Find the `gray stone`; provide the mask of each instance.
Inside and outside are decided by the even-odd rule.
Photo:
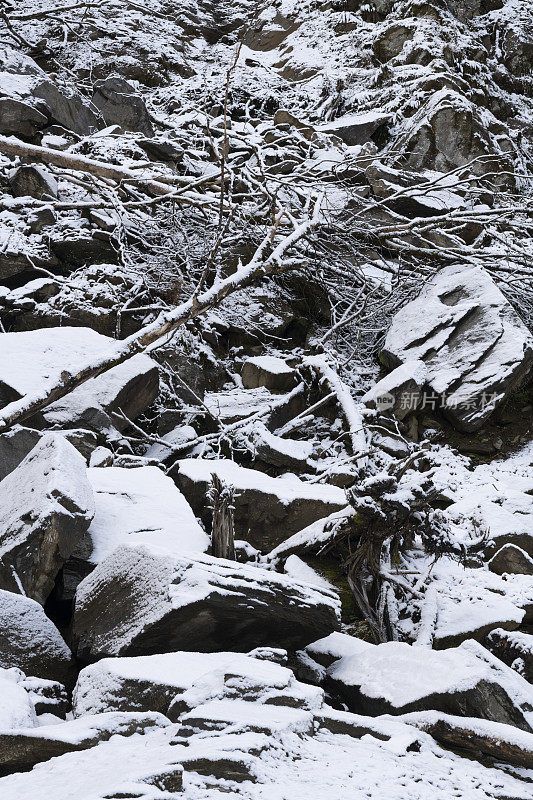
[[[529,554],[519,547],[513,544],[507,544],[500,548],[497,552],[491,559],[488,564],[490,570],[495,573],[501,575],[505,573],[514,574],[518,574],[533,575],[533,559]]]
[[[60,91],[56,85],[50,80],[42,80],[32,90],[32,95],[40,100],[52,121],[63,128],[81,135],[86,135],[104,127],[100,118],[81,97],[74,93],[66,94]]]
[[[416,410],[421,400],[422,389],[427,379],[427,373],[425,365],[422,361],[407,361],[392,371],[387,376],[376,383],[362,398],[362,402],[370,408],[375,408],[382,412],[391,412],[400,420]]]
[[[334,592],[294,581],[270,571],[204,555],[177,557],[140,546],[116,548],[77,588],[72,630],[75,651],[82,661],[91,661],[105,656],[144,655],[188,649],[209,652],[230,648],[240,652],[264,645],[295,648],[302,647],[321,633],[325,635],[338,627],[339,601]]]
[[[342,658],[329,667],[325,685],[339,693],[352,711],[373,716],[384,714],[398,715],[416,711],[436,710],[446,713],[489,720],[515,726],[524,731],[532,731],[513,692],[509,694],[509,684],[519,679],[506,665],[494,666],[495,659],[477,642],[469,641],[456,648],[437,651],[398,642],[391,642],[363,648],[359,653]]]
[[[28,196],[38,199],[57,198],[58,194],[58,185],[56,180],[47,170],[42,167],[33,165],[19,166],[10,177],[10,186],[15,197]]]
[[[152,713],[146,714],[111,712],[92,717],[87,717],[82,720],[70,720],[60,725],[54,724],[40,727],[0,733],[0,774],[4,774],[31,769],[35,764],[52,759],[67,753],[88,749],[108,740],[114,735],[127,736],[142,733],[156,727],[165,727],[168,722],[162,715]]]
[[[287,364],[283,359],[271,356],[258,356],[246,359],[243,365],[241,375],[244,388],[251,389],[261,387],[265,387],[271,391],[276,392],[286,392],[291,390],[296,385],[297,379],[297,372]]]
[[[367,113],[354,114],[341,117],[331,122],[325,123],[317,127],[317,131],[321,133],[333,134],[338,137],[346,144],[350,146],[363,144],[369,141],[373,135],[380,129],[392,122],[392,115],[379,112],[369,112]]]
[[[155,134],[143,99],[126,80],[117,76],[112,76],[95,83],[95,91],[92,99],[93,103],[99,110],[107,125],[117,124],[124,130],[139,131],[150,137]]]
[[[490,632],[487,638],[487,646],[500,660],[520,673],[528,682],[533,683],[533,634],[520,631],[509,631],[499,628]]]
[[[337,486],[312,484],[293,478],[273,478],[253,470],[241,467],[228,460],[181,459],[177,463],[177,470],[172,476],[197,515],[209,526],[211,519],[211,511],[205,499],[213,473],[235,489],[234,509],[235,532],[237,538],[246,540],[263,552],[268,552],[294,534],[314,522],[346,506],[345,492]]]
[[[458,429],[469,432],[479,429],[512,392],[519,388],[533,371],[533,337],[491,278],[481,267],[454,265],[440,270],[423,288],[419,296],[401,309],[392,320],[381,355],[382,362],[391,369],[414,359],[423,361],[427,369],[427,384],[434,394],[444,398],[443,412]]]
[[[94,513],[94,501],[92,491],[87,479],[84,459],[66,439],[58,434],[46,434],[18,467],[0,482],[0,559],[5,567],[12,569],[27,596],[43,604],[53,588],[56,576],[87,530]]]
[[[39,133],[48,123],[47,117],[31,105],[16,99],[7,97],[0,97],[0,134],[10,136],[14,135],[30,141],[34,140]]]
[[[73,676],[73,666],[70,650],[53,624],[45,614],[42,605],[22,595],[0,590],[0,667],[7,669],[14,667],[21,669],[27,675],[68,683]]]

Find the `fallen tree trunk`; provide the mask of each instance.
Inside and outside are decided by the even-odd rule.
[[[14,137],[0,136],[0,152],[6,155],[17,156],[33,162],[45,163],[62,168],[74,170],[113,180],[118,183],[127,182],[139,184],[152,194],[156,196],[171,194],[175,192],[174,182],[185,186],[197,180],[180,176],[173,178],[171,183],[166,183],[166,176],[148,176],[144,177],[135,170],[106,163],[81,155],[69,153],[26,143]],[[197,194],[196,199],[206,199]],[[213,175],[213,179],[219,177],[218,173]]]
[[[0,411],[0,431],[5,430],[37,413],[56,400],[68,394],[87,380],[101,374],[160,341],[165,337],[172,335],[181,326],[221,303],[226,297],[264,277],[281,272],[295,265],[293,260],[283,260],[285,253],[319,224],[322,195],[315,202],[312,215],[300,224],[275,247],[266,258],[265,254],[271,246],[276,230],[275,226],[267,233],[249,263],[241,267],[233,274],[223,279],[219,279],[208,289],[200,294],[195,294],[172,310],[161,313],[156,320],[129,337],[117,343],[111,352],[107,352],[84,365],[76,372],[63,371],[59,382],[44,387],[41,391],[10,403]]]

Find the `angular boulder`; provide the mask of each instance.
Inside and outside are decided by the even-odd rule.
[[[297,374],[295,370],[286,363],[283,359],[272,356],[259,356],[246,359],[243,365],[241,375],[243,386],[247,389],[252,389],[261,387],[265,387],[273,392],[285,392],[289,391],[296,385],[297,379]]]
[[[341,658],[328,668],[328,683],[347,703],[351,710],[375,716],[382,714],[398,715],[416,711],[435,710],[462,716],[481,718],[516,726],[522,730],[532,732],[515,697],[514,682],[522,680],[504,666],[496,667],[484,658],[482,654],[491,655],[475,642],[467,642],[457,648],[436,651],[399,642],[388,642],[378,645],[364,648],[357,654]]]
[[[117,124],[124,130],[141,132],[147,136],[152,137],[154,132],[146,106],[141,96],[136,93],[132,85],[117,75],[95,82],[95,90],[92,100],[93,105],[99,110],[107,125]]]
[[[112,350],[115,343],[111,338],[97,333],[90,328],[66,326],[3,334],[0,352],[0,406],[59,381],[63,370],[76,372],[95,356]],[[47,422],[62,428],[87,427],[99,430],[114,426],[120,430],[127,426],[127,421],[118,414],[120,410],[130,419],[134,419],[152,403],[158,393],[158,366],[148,355],[138,354],[125,362],[82,384],[66,396],[47,407],[44,416]]]
[[[507,544],[498,550],[488,563],[489,569],[497,574],[502,575],[505,573],[516,574],[533,575],[533,559],[529,554],[519,547],[513,544]]]
[[[229,647],[241,651],[264,645],[295,648],[304,646],[320,632],[325,635],[338,627],[339,601],[334,592],[300,583],[266,570],[204,555],[173,557],[156,549],[123,546],[114,551],[78,586],[72,629],[75,650],[80,659],[87,662],[106,656],[143,655],[186,649],[210,652]]]
[[[242,467],[229,460],[182,459],[177,462],[178,470],[173,477],[195,512],[208,525],[211,520],[211,512],[206,501],[206,497],[213,473],[235,489],[234,512],[236,537],[247,541],[263,552],[268,552],[298,531],[333,512],[347,506],[344,490],[331,485],[310,484],[296,478],[272,478],[260,472]]]
[[[0,97],[0,132],[2,135],[9,136],[15,135],[26,140],[34,140],[38,134],[48,123],[47,117],[31,105],[15,98],[5,97]]]
[[[27,675],[67,683],[72,675],[72,660],[70,651],[59,632],[51,621],[45,614],[41,605],[35,601],[22,595],[0,590],[0,667],[7,669],[15,667],[23,671]]]
[[[164,654],[126,658],[106,658],[81,670],[73,695],[73,712],[75,717],[101,713],[105,711],[154,711],[173,716],[216,697],[224,697],[280,704],[286,702],[294,707],[309,708],[320,704],[323,695],[319,689],[299,683],[287,667],[240,653],[230,652],[205,653],[185,652],[173,652]]]
[[[43,604],[53,588],[56,576],[87,530],[95,510],[92,490],[87,479],[85,461],[76,449],[60,434],[46,434],[15,470],[0,482],[0,561],[6,570],[11,570],[17,582],[28,597]],[[7,588],[12,589],[12,583]]]
[[[84,750],[94,747],[116,735],[123,737],[147,732],[155,728],[169,726],[169,721],[160,714],[152,713],[141,714],[133,713],[109,712],[56,724],[10,731],[0,731],[0,775],[29,770],[36,764],[62,755],[66,753]]]
[[[58,192],[58,184],[54,177],[45,169],[39,166],[31,165],[18,167],[10,177],[10,186],[15,197],[28,196],[38,199],[57,198]]]
[[[416,410],[421,400],[422,390],[427,378],[427,371],[423,361],[408,361],[392,370],[388,375],[376,383],[362,398],[362,402],[370,408],[375,408],[382,412],[390,411],[400,420]]]
[[[377,111],[373,111],[364,113],[348,115],[318,126],[317,131],[328,134],[333,134],[338,137],[346,144],[350,146],[359,145],[369,141],[377,131],[391,123],[393,118],[392,115]]]
[[[418,297],[403,307],[393,318],[380,358],[391,369],[414,359],[423,361],[427,370],[427,383],[432,393],[423,402],[441,409],[456,427],[467,432],[479,429],[512,392],[519,388],[533,371],[533,337],[489,275],[480,267],[452,265],[444,268],[426,283]]]
[[[88,468],[87,475],[95,497],[95,515],[87,532],[63,567],[62,580],[62,600],[73,600],[78,583],[116,548],[124,544],[145,544],[163,548],[173,555],[180,555],[187,552],[205,552],[210,544],[209,538],[196,519],[191,508],[171,479],[156,466],[145,466],[132,469],[117,467]]]
[[[533,683],[533,634],[519,631],[508,631],[500,628],[492,631],[487,638],[489,648],[498,658],[521,674],[528,682]]]

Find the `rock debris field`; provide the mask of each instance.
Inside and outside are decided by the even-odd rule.
[[[533,788],[533,10],[528,0],[235,0],[151,0],[1,0],[0,5],[0,800],[222,800],[228,796],[251,800],[532,800]]]

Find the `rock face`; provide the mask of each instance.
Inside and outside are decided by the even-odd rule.
[[[501,575],[505,573],[516,574],[533,575],[533,558],[525,551],[513,544],[508,544],[499,549],[490,561],[488,565],[490,570]]]
[[[205,500],[212,474],[217,474],[220,479],[235,488],[235,523],[236,537],[247,541],[264,552],[269,551],[296,532],[333,511],[339,510],[346,505],[345,493],[340,488],[329,485],[308,484],[295,478],[271,478],[259,472],[241,467],[231,461],[222,459],[215,460],[183,459],[178,462],[178,471],[175,480],[195,512],[206,521],[210,522],[211,513]]]
[[[0,356],[0,405],[4,405],[13,400],[38,390],[45,383],[58,380],[62,371],[68,369],[75,372],[97,353],[104,353],[113,348],[113,340],[88,328],[66,327],[48,328],[3,335]],[[47,422],[61,428],[86,427],[98,430],[113,427],[123,429],[128,422],[114,413],[120,410],[132,420],[148,407],[158,393],[158,369],[156,363],[146,355],[140,354],[101,375],[85,382],[64,398],[48,406],[44,415]]]
[[[150,137],[155,134],[144,102],[127,81],[115,75],[100,81],[96,82],[92,102],[99,110],[107,125],[117,124],[124,130],[139,131]]]
[[[532,732],[520,708],[502,685],[501,674],[505,667],[493,669],[465,645],[473,646],[483,650],[479,644],[470,642],[457,648],[439,652],[398,642],[387,643],[363,649],[360,653],[342,658],[328,669],[328,681],[348,703],[351,710],[374,715],[387,713],[398,714],[432,709],[461,716],[481,718],[513,725],[523,730]],[[509,670],[508,680],[515,681],[515,675]]]
[[[481,427],[499,405],[530,375],[533,368],[533,338],[492,280],[481,268],[450,266],[441,270],[425,286],[417,299],[404,306],[395,316],[386,337],[381,359],[390,369],[413,359],[423,361],[427,368],[428,384],[435,397],[433,401],[460,430],[473,431]]]
[[[72,672],[72,664],[70,650],[53,624],[45,614],[43,608],[35,601],[23,596],[0,590],[0,667],[7,669],[15,667],[29,675],[66,683],[70,679]]]
[[[188,503],[169,477],[156,466],[146,466],[135,469],[117,467],[91,468],[86,472],[95,497],[95,515],[87,532],[63,568],[62,579],[62,599],[69,600],[74,598],[77,585],[102,561],[117,547],[124,544],[145,544],[160,547],[175,556],[188,552],[204,552],[209,546],[209,538],[196,519]]]
[[[291,581],[285,577],[261,569],[207,556],[174,557],[139,546],[118,548],[93,571],[78,587],[73,622],[73,635],[77,655],[86,662],[108,655],[142,655],[188,648],[208,652],[230,645],[240,651],[263,645],[299,648],[315,637],[317,631],[330,632],[337,627],[339,609],[337,596],[332,592]]]
[[[44,436],[17,468],[0,482],[0,559],[4,566],[12,570],[27,596],[43,604],[53,588],[56,575],[84,535],[94,514],[93,494],[87,479],[84,459],[60,434],[49,434]]]
[[[501,629],[495,629],[488,635],[488,646],[493,653],[505,663],[517,670],[528,682],[533,683],[533,634],[516,631],[511,632]]]

